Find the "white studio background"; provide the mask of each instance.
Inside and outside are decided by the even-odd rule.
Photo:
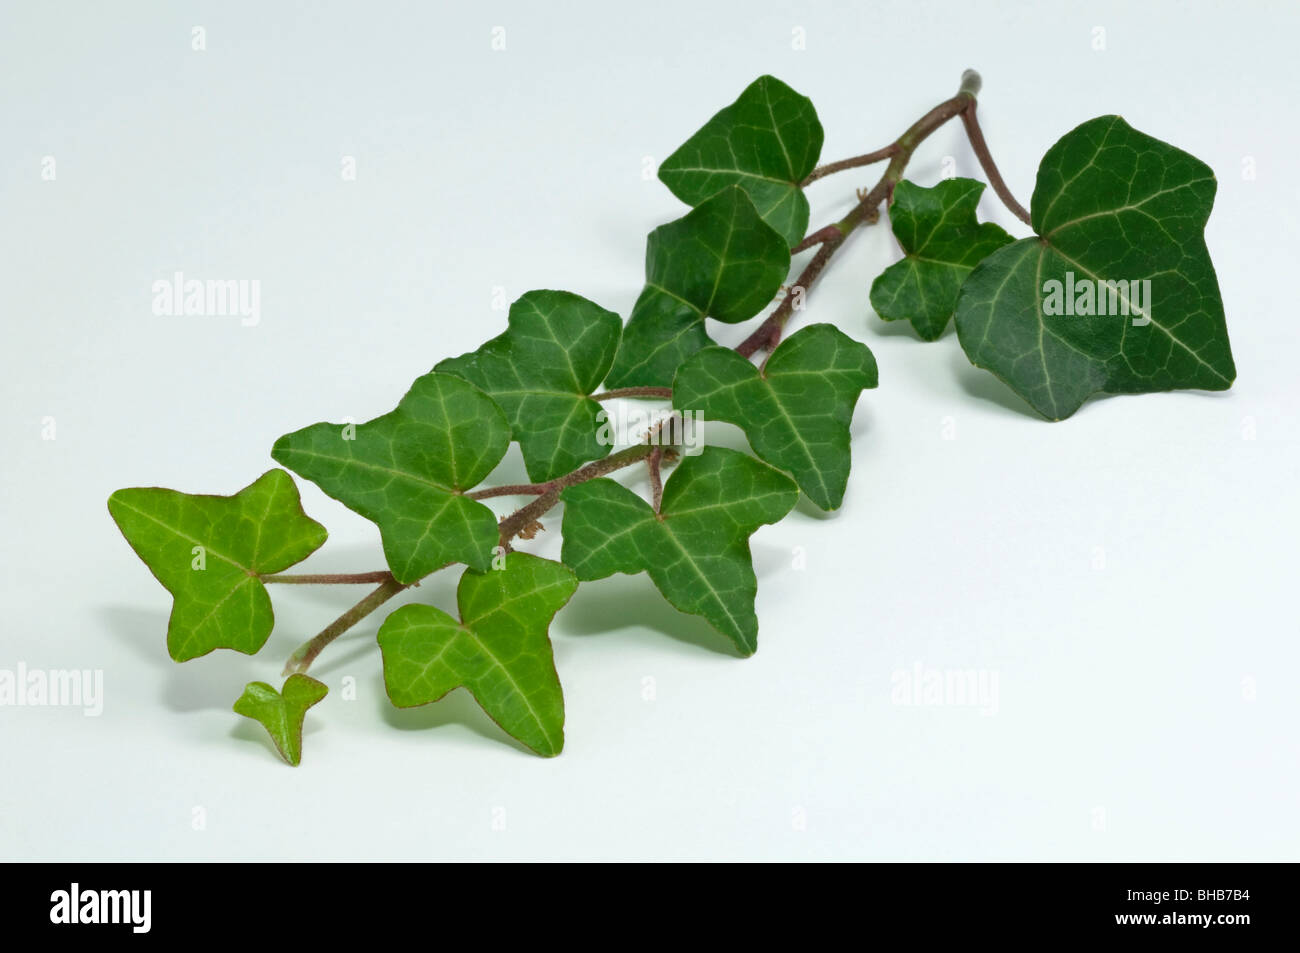
[[[3,468],[0,667],[102,669],[105,707],[97,719],[70,708],[0,708],[0,858],[63,859],[1296,859],[1296,545],[1298,530],[1296,243],[1296,5],[1289,3],[883,3],[39,3],[0,4],[0,287]],[[1218,271],[1240,377],[1231,391],[1096,399],[1066,423],[1046,424],[962,354],[953,334],[928,345],[869,311],[868,285],[897,254],[885,225],[859,232],[811,294],[803,320],[833,321],[875,350],[882,383],[859,403],[847,505],[828,518],[806,506],[754,537],[761,650],[739,661],[701,620],[676,614],[641,575],[585,585],[552,629],[567,702],[566,751],[553,761],[530,756],[503,736],[462,692],[430,708],[398,713],[383,696],[373,616],[324,654],[314,671],[332,691],[309,715],[301,768],[281,764],[258,726],[229,712],[245,681],[277,679],[284,657],[364,592],[277,588],[277,629],[258,658],[223,652],[177,666],[164,649],[169,598],[120,537],[104,506],[112,489],[140,484],[230,494],[270,467],[273,439],[316,420],[367,419],[391,409],[414,378],[504,329],[506,302],[534,287],[568,288],[626,315],[641,286],[645,233],[686,211],[653,176],[653,166],[758,75],[770,71],[813,99],[826,129],[825,160],[877,149],[955,89],[966,66],[984,74],[980,114],[993,152],[1015,194],[1027,205],[1042,152],[1077,123],[1108,112],[1209,162],[1220,181],[1207,239]],[[260,281],[261,320],[154,316],[150,285],[174,274]],[[376,529],[304,482],[304,505],[332,534],[303,572],[382,569]],[[959,707],[899,705],[894,688],[920,671],[974,670],[997,680],[993,704]],[[956,122],[923,145],[908,176],[933,185],[950,156],[958,173],[983,178]],[[839,217],[877,168],[812,185],[814,226]],[[449,605],[455,577],[445,572],[406,597]],[[1026,234],[989,193],[980,215]],[[556,515],[534,551],[559,552]]]

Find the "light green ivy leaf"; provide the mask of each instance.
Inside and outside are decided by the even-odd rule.
[[[927,189],[904,180],[895,189],[889,212],[891,227],[906,256],[882,272],[873,283],[870,294],[871,306],[883,320],[909,320],[922,340],[933,341],[941,337],[954,313],[960,287],[975,266],[991,253],[1015,239],[995,223],[978,223],[975,211],[985,184],[971,179],[953,177]]]
[[[563,291],[535,290],[522,295],[510,308],[507,331],[470,353],[440,362],[434,370],[463,378],[487,393],[505,411],[514,439],[519,442],[530,480],[541,483],[571,471],[584,463],[604,457],[610,448],[597,439],[599,404],[589,397],[604,379],[617,351],[622,325],[620,317],[583,297]]]
[[[774,77],[764,75],[748,86],[734,103],[721,110],[660,165],[659,177],[676,197],[695,207],[729,185],[736,185],[746,190],[763,219],[782,235],[788,246],[794,246],[806,235],[810,207],[800,185],[815,167],[823,144],[823,130],[811,101]]]
[[[761,220],[750,199],[741,189],[733,187],[717,193],[682,218],[653,230],[647,241],[646,284],[631,313],[607,384],[611,387],[669,386],[679,364],[693,353],[713,343],[705,330],[706,316],[731,324],[747,320],[771,303],[789,272],[790,252],[784,240]]]
[[[699,413],[705,418],[730,422],[742,428],[755,452],[765,461],[791,473],[805,494],[822,510],[836,509],[842,503],[851,463],[849,426],[860,392],[878,385],[877,366],[870,349],[828,324],[814,324],[795,333],[780,344],[761,369],[729,348],[713,347],[698,352],[679,369],[673,385],[674,407]]]
[[[185,661],[224,647],[253,655],[264,645],[273,628],[274,618],[270,598],[259,576],[279,572],[305,559],[326,541],[326,529],[303,513],[296,485],[288,473],[275,468],[232,496],[196,495],[160,488],[131,488],[115,491],[108,500],[109,511],[125,538],[174,599],[167,635],[168,652],[175,661]]]
[[[797,502],[798,488],[786,475],[741,452],[708,446],[699,455],[686,457],[665,483],[660,513],[630,490],[610,479],[596,479],[564,490],[562,559],[583,582],[615,574],[647,572],[664,597],[680,611],[701,616],[735,643],[744,656],[756,651],[758,626],[754,607],[757,585],[747,539],[762,525],[780,521]]]
[[[304,674],[291,674],[284,683],[282,691],[278,692],[269,684],[258,681],[250,682],[232,708],[234,712],[259,722],[265,727],[280,754],[290,765],[297,766],[301,760],[303,727],[306,711],[324,698],[329,690],[324,684]]]
[[[542,756],[555,756],[563,747],[564,702],[548,634],[550,622],[577,589],[578,581],[570,570],[559,563],[513,551],[506,556],[504,568],[481,572],[466,570],[458,586],[459,621],[432,605],[408,604],[391,613],[378,631],[387,693],[395,706],[404,708],[433,703],[457,687],[467,687],[483,710],[506,732]]]
[[[504,455],[511,436],[506,416],[492,400],[468,382],[448,374],[431,373],[417,379],[394,411],[357,426],[319,423],[281,437],[272,450],[273,459],[320,486],[329,495],[378,525],[389,569],[400,583],[413,583],[446,563],[463,562],[477,569],[486,569],[499,539],[496,517],[488,507],[463,495],[484,479]]]
[[[1187,153],[1133,129],[1117,115],[1089,120],[1060,139],[1041,160],[1030,217],[1038,237],[1020,240],[993,253],[976,267],[961,288],[955,317],[960,343],[974,365],[991,370],[1044,416],[1055,421],[1071,415],[1094,393],[1142,393],[1180,388],[1227,389],[1236,378],[1218,285],[1203,235],[1217,186],[1211,168]]]

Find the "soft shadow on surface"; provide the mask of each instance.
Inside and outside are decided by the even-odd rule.
[[[961,387],[969,396],[994,404],[1012,412],[1017,416],[1041,421],[1045,419],[1035,411],[1007,385],[990,372],[976,367],[970,363],[962,349],[958,346],[953,352],[950,363]]]
[[[952,366],[962,388],[971,396],[997,405],[1013,412],[1018,416],[1040,421],[1046,420],[996,376],[969,363],[963,351],[959,347],[952,357]],[[1189,389],[1158,393],[1176,393],[1180,395],[1192,395],[1204,399],[1223,399],[1231,397],[1231,391],[1205,391]],[[1080,409],[1081,412],[1091,405],[1133,395],[1098,393],[1089,397]]]
[[[923,340],[916,332],[911,322],[903,319],[888,321],[873,315],[869,322],[869,327],[872,333],[882,337],[907,337],[917,342],[918,345],[937,344],[942,341],[946,341],[951,338],[955,340],[955,323],[950,320],[943,333],[939,338],[932,342]]]
[[[121,606],[100,607],[98,613],[103,627],[116,644],[126,647],[161,673],[161,699],[170,711],[182,713],[211,709],[229,710],[245,684],[255,680],[270,681],[265,663],[240,653],[219,650],[209,655],[183,663],[174,662],[168,654],[166,644],[168,613]]]
[[[417,707],[404,709],[393,706],[388,698],[381,681],[374,695],[378,700],[381,716],[390,727],[405,731],[426,731],[452,725],[463,727],[495,745],[506,744],[525,754],[536,756],[530,749],[510,736],[494,722],[478,704],[471,693],[466,688],[457,688],[438,701]]]
[[[826,521],[834,519],[838,515],[838,510],[825,511],[812,502],[805,494],[801,493],[794,509],[799,515],[819,521]]]
[[[352,674],[357,663],[364,659],[379,657],[379,649],[376,640],[378,623],[373,623],[366,628],[350,631],[333,643],[311,666],[309,674],[321,681],[329,681],[328,676],[343,674]]]
[[[255,743],[261,746],[265,752],[264,757],[269,757],[278,762],[283,762],[282,758],[271,739],[269,734],[262,725],[249,718],[239,717],[232,726],[228,734],[233,739],[238,741]],[[304,737],[309,732],[304,728]]]
[[[739,655],[732,643],[699,617],[679,612],[666,601],[645,574],[634,576],[616,575],[607,579],[583,584],[575,597],[558,618],[557,625],[564,634],[585,637],[612,634],[628,628],[643,627],[712,654]]]
[[[865,436],[875,427],[875,413],[869,398],[873,390],[866,390],[858,400],[850,426],[850,435],[853,440],[860,439]]]

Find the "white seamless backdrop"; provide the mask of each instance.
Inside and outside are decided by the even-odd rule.
[[[102,669],[103,714],[72,709],[0,707],[0,857],[7,859],[1204,859],[1297,859],[1296,567],[1298,443],[1294,289],[1297,222],[1295,4],[1130,2],[610,3],[5,3],[0,6],[0,291],[3,466],[0,667]],[[643,575],[584,585],[552,630],[567,702],[566,751],[546,761],[513,746],[462,693],[429,708],[399,713],[383,697],[373,617],[330,649],[315,669],[332,694],[309,714],[302,767],[279,764],[258,726],[229,712],[245,681],[276,680],[284,656],[362,593],[276,589],[277,628],[259,658],[222,653],[177,666],[164,651],[168,598],[116,532],[104,504],[113,488],[142,484],[230,494],[266,470],[275,437],[316,420],[367,419],[392,408],[413,378],[503,329],[506,302],[533,287],[568,288],[626,315],[641,285],[645,233],[685,210],[653,176],[653,166],[756,76],[770,71],[814,99],[831,160],[880,147],[955,88],[964,67],[982,71],[981,120],[1006,180],[1026,204],[1042,152],[1077,123],[1108,112],[1209,162],[1220,182],[1207,236],[1222,288],[1240,378],[1231,391],[1101,399],[1059,425],[1038,420],[993,377],[968,365],[952,333],[930,345],[870,312],[869,281],[897,256],[885,225],[859,232],[811,294],[801,321],[833,321],[874,349],[882,383],[858,405],[848,501],[831,517],[806,506],[754,537],[761,649],[741,661],[700,621],[669,609]],[[260,281],[260,320],[155,316],[150,285],[175,274]],[[381,569],[376,529],[305,483],[304,505],[332,534],[304,571]],[[908,705],[901,691],[919,677],[959,670],[985,678],[981,705]],[[923,145],[908,175],[928,186],[945,168],[982,178],[957,123]],[[813,184],[813,225],[839,217],[874,169]],[[406,597],[450,606],[455,576],[445,572]],[[1020,236],[1026,231],[988,194],[979,212]],[[555,515],[534,551],[559,553]]]

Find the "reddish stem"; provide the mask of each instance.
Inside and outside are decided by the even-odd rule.
[[[511,540],[533,524],[556,504],[563,489],[607,474],[645,459],[657,450],[662,452],[662,447],[650,444],[641,444],[620,451],[600,460],[592,462],[546,484],[530,484],[529,487],[544,487],[537,498],[498,522],[501,544],[508,549]],[[377,588],[310,640],[298,648],[286,663],[284,674],[305,673],[316,657],[331,643],[407,586],[397,581],[390,573],[383,572],[383,581]]]
[[[259,576],[260,581],[264,583],[297,584],[362,584],[383,582],[391,576],[387,570],[347,574],[272,574]]]
[[[866,166],[891,157],[898,151],[898,143],[892,143],[883,148],[867,154],[830,163],[816,168],[800,184],[800,188],[805,187],[823,177],[845,170]]]
[[[671,399],[673,390],[669,387],[639,386],[615,389],[592,395],[591,399],[597,401],[618,398],[635,398],[639,397],[663,399]]]
[[[976,117],[977,103],[973,98],[966,109],[960,114],[971,145],[987,177],[995,192],[1008,209],[1027,225],[1033,227],[1030,214],[1013,196],[994,161]]]
[[[771,315],[734,350],[747,358],[760,350],[774,347],[782,329],[794,312],[796,297],[806,293],[848,235],[861,225],[877,221],[879,217],[879,205],[891,195],[916,147],[937,129],[953,118],[964,113],[974,101],[979,87],[979,75],[969,70],[963,75],[961,89],[957,95],[937,105],[916,122],[890,147],[890,163],[880,180],[841,221],[832,226],[841,234],[825,238],[817,253]],[[827,233],[825,228],[813,235]]]
[[[653,508],[656,514],[660,513],[663,491],[663,485],[661,469],[664,453],[664,448],[658,445],[647,459],[647,464],[651,489]]]

